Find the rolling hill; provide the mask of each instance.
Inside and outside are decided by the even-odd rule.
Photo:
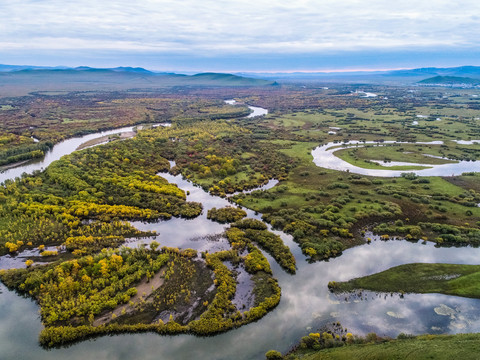
[[[51,90],[87,90],[87,83],[90,87],[94,84],[102,90],[123,90],[133,88],[151,89],[156,87],[160,88],[176,86],[262,86],[275,85],[277,81],[284,83],[293,82],[351,83],[409,85],[417,84],[426,85],[431,81],[435,81],[452,86],[463,77],[463,84],[476,85],[475,81],[480,80],[480,66],[465,66],[446,68],[429,67],[412,69],[384,71],[306,72],[290,73],[240,73],[230,74],[209,72],[191,75],[167,72],[155,72],[139,67],[96,68],[84,66],[73,68],[59,66],[55,67],[48,67],[24,65],[0,65],[0,94],[3,88],[15,89],[15,85],[27,86],[31,91],[41,90],[37,83],[48,84]],[[444,77],[432,80],[428,79],[436,77]]]
[[[15,69],[11,69],[7,71],[0,71],[0,96],[18,96],[37,91],[104,91],[138,89],[149,90],[173,87],[237,87],[270,86],[275,85],[275,81],[250,78],[236,75],[219,73],[202,73],[194,75],[187,75],[171,73],[156,73],[142,68],[120,67],[107,69],[103,68],[80,67],[74,68],[29,68],[22,67]]]
[[[480,85],[480,79],[476,79],[468,77],[450,76],[437,76],[419,81],[418,84],[423,85],[428,85],[449,86],[473,86]]]
[[[438,76],[471,77],[469,78],[480,79],[480,66],[460,66],[462,67],[441,68],[431,67],[400,70],[377,71],[312,72],[276,73],[240,73],[240,75],[251,77],[260,77],[264,79],[269,79],[276,80],[283,83],[294,82],[306,83],[310,82],[331,83],[351,83],[374,84],[411,85],[423,80],[433,77]]]

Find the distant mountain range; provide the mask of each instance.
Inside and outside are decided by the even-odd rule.
[[[39,66],[23,65],[6,65],[0,64],[0,72],[4,72],[17,71],[29,69],[30,70],[39,69],[67,69],[69,68],[64,66],[52,67]]]
[[[67,79],[83,79],[84,82],[89,79],[91,75],[97,76],[90,79],[93,81],[102,81],[106,77],[112,80],[116,79],[120,80],[124,77],[149,79],[147,78],[153,78],[165,80],[170,79],[176,79],[186,84],[190,83],[193,85],[200,84],[207,85],[207,83],[212,85],[253,86],[271,85],[275,84],[271,81],[231,74],[219,73],[201,73],[193,75],[189,75],[165,72],[155,72],[139,67],[94,68],[86,66],[82,66],[73,68],[60,66],[56,67],[45,67],[22,65],[0,65],[0,79],[17,78],[24,77],[27,75],[36,78],[48,77],[53,79],[61,77]]]
[[[370,83],[413,84],[430,77],[441,76],[448,76],[467,77],[480,79],[480,66],[460,66],[462,67],[440,68],[432,67],[400,70],[374,71],[317,72],[271,73],[255,73],[245,72],[238,75],[276,80],[280,82],[295,82],[299,81],[306,82],[318,81],[325,82],[358,83]]]
[[[25,95],[32,92],[85,91],[104,91],[136,89],[141,90],[151,90],[175,87],[237,87],[270,86],[277,85],[275,81],[229,74],[215,73],[202,73],[194,75],[186,75],[182,74],[154,72],[138,67],[94,68],[84,66],[75,68],[59,67],[47,67],[4,65],[0,65],[0,96],[14,96]]]
[[[93,83],[107,85],[122,88],[126,86],[142,88],[177,86],[262,86],[275,85],[277,81],[282,83],[291,82],[321,82],[399,84],[412,84],[419,83],[425,85],[432,81],[442,81],[446,84],[455,85],[456,80],[451,77],[460,77],[468,79],[466,84],[476,85],[475,81],[480,79],[480,66],[466,66],[446,68],[439,68],[433,67],[399,70],[381,71],[332,72],[260,73],[245,72],[232,74],[216,73],[203,73],[192,75],[188,75],[169,72],[157,72],[138,67],[95,68],[84,66],[74,68],[62,66],[53,67],[20,65],[0,65],[0,83],[5,84],[18,82],[25,83],[44,80],[55,83],[84,85]],[[436,77],[445,77],[442,79],[429,80]]]
[[[475,79],[470,77],[448,76],[435,76],[418,82],[418,84],[423,85],[427,85],[434,86],[432,85],[445,86],[454,86],[471,87],[480,85],[480,79]]]
[[[390,75],[399,76],[434,76],[467,77],[480,78],[480,66],[460,66],[462,67],[440,68],[431,67],[429,68],[422,68],[407,70],[398,70],[389,72]]]
[[[43,71],[48,70],[50,71],[54,70],[58,70],[65,71],[63,70],[78,71],[106,71],[123,72],[146,73],[153,74],[153,72],[140,67],[127,67],[105,68],[95,68],[84,66],[74,68],[63,66],[50,67],[46,66],[17,65],[4,65],[0,64],[0,72],[7,72],[30,71],[35,71],[39,70]]]
[[[362,71],[352,71],[318,72],[291,72],[287,73],[283,72],[271,73],[260,73],[262,72],[255,73],[249,72],[237,73],[239,74],[253,76],[251,75],[273,77],[298,77],[321,76],[325,76],[329,77],[336,76],[348,76],[371,75],[402,76],[431,76],[435,75],[450,76],[473,76],[480,77],[480,66],[460,66],[462,67],[440,68],[432,67],[396,70]]]

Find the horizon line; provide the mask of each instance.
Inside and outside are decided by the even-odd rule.
[[[154,72],[175,73],[179,74],[194,73],[240,73],[263,74],[296,74],[294,73],[309,74],[323,73],[326,74],[345,73],[368,72],[380,72],[406,70],[411,70],[423,68],[451,68],[471,66],[480,66],[478,65],[467,65],[445,66],[430,66],[406,67],[378,68],[366,68],[364,67],[340,69],[342,68],[315,69],[307,69],[269,70],[249,70],[245,69],[241,70],[237,69],[223,70],[206,70],[202,69],[192,70],[165,70],[155,69],[155,66],[149,67],[145,67],[137,65],[128,65],[102,66],[98,67],[93,65],[50,65],[0,64],[0,65],[11,66],[25,66],[54,68],[63,67],[74,69],[80,67],[89,67],[99,69],[111,69],[124,67],[141,68]]]
[[[259,73],[257,74],[266,73],[270,74],[281,73],[291,74],[296,73],[328,73],[351,72],[367,72],[386,71],[407,70],[418,69],[415,67],[410,68],[408,67],[400,67],[398,68],[378,68],[372,69],[372,68],[340,69],[329,69],[321,70],[317,69],[313,70],[277,70],[279,71],[268,70],[264,71],[256,70],[248,71],[250,70],[240,71],[233,71],[231,72]]]

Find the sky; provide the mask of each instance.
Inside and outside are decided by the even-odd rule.
[[[161,71],[283,72],[393,69],[436,66],[480,65],[480,0],[403,0],[399,1],[381,0],[233,0],[140,0],[0,0],[0,64],[56,65],[75,66],[85,65],[98,67],[135,66]]]

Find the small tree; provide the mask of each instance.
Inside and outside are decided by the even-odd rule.
[[[282,360],[283,358],[282,354],[279,352],[275,350],[269,350],[265,355],[267,360]]]
[[[151,250],[155,251],[160,245],[161,244],[156,241],[152,241],[150,244],[150,246]]]

